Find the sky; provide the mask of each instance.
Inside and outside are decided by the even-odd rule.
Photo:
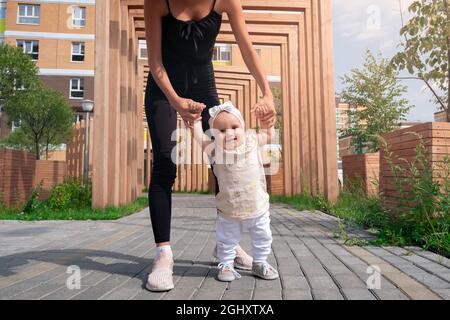
[[[340,93],[342,86],[341,75],[350,74],[350,69],[362,67],[366,49],[370,49],[374,53],[381,52],[384,58],[390,58],[399,50],[397,46],[400,40],[399,31],[401,27],[401,21],[399,0],[333,0],[334,47],[335,55],[336,92]],[[407,121],[432,121],[434,112],[438,112],[438,107],[431,101],[432,95],[426,90],[423,82],[416,80],[402,80],[403,84],[407,86],[408,90],[405,96],[414,107],[410,111],[407,117]],[[409,18],[408,7],[414,0],[401,0],[405,21]],[[401,76],[407,76],[409,73],[403,72]]]

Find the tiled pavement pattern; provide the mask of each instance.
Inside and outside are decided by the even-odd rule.
[[[241,272],[242,278],[229,284],[216,281],[217,268],[212,256],[215,239],[214,229],[216,216],[213,195],[200,195],[175,194],[173,200],[172,241],[176,259],[174,273],[177,287],[168,293],[152,293],[142,288],[151,266],[154,249],[148,209],[116,221],[76,221],[22,222],[6,221],[0,222],[0,299],[273,299],[450,299],[450,260],[418,248],[378,247],[351,247],[343,245],[343,240],[335,237],[339,224],[338,219],[319,212],[300,212],[282,204],[272,204],[273,253],[269,262],[278,267],[281,276],[280,280],[268,281],[256,279],[247,272]],[[369,275],[367,268],[371,265],[379,266],[381,273],[381,289],[368,289],[366,282]],[[81,288],[69,290],[65,282],[71,275],[66,269],[74,264],[81,269]],[[363,231],[349,231],[350,236],[369,237]],[[244,234],[242,244],[244,248],[250,248],[248,234]]]

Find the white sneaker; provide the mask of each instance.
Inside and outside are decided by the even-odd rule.
[[[234,267],[237,269],[250,271],[252,270],[252,266],[253,258],[249,255],[238,245],[235,249],[236,253],[236,256],[234,260]],[[219,259],[217,255],[217,245],[216,245],[213,252],[213,256],[217,259]]]
[[[217,278],[221,281],[226,282],[230,282],[236,279],[237,278],[241,278],[241,275],[234,269],[232,264],[226,263],[219,263],[218,267],[220,268]]]
[[[152,269],[152,272],[148,275],[148,279],[146,284],[146,288],[151,291],[155,291],[157,292],[164,291],[168,291],[174,288],[173,277],[173,267],[174,263],[172,255],[169,255],[163,252],[162,251],[154,261]]]
[[[253,264],[252,271],[254,275],[266,280],[273,280],[279,278],[279,275],[277,270],[269,264],[266,262],[256,262],[254,263]]]

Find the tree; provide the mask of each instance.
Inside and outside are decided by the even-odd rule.
[[[379,151],[379,145],[378,134],[390,132],[397,128],[399,121],[404,120],[406,115],[411,107],[408,101],[402,97],[406,91],[406,87],[398,82],[397,78],[398,72],[390,66],[389,60],[385,59],[379,53],[377,59],[368,49],[366,52],[366,59],[363,68],[359,69],[355,68],[351,70],[351,75],[345,75],[341,79],[346,86],[342,91],[340,95],[340,99],[361,108],[349,111],[349,129],[344,133],[353,136],[352,144],[355,148],[357,154],[363,153],[363,147],[367,146],[370,151]]]
[[[450,0],[416,0],[409,6],[408,11],[414,15],[406,24],[402,26],[400,33],[405,39],[399,45],[402,51],[396,54],[392,59],[392,64],[399,70],[406,70],[413,76],[400,79],[415,79],[423,81],[432,93],[436,102],[442,110],[446,110],[448,122],[450,119],[450,8]],[[438,88],[434,88],[433,84],[437,84]]]
[[[68,142],[72,134],[73,110],[63,95],[55,90],[39,85],[30,90],[20,90],[5,102],[5,110],[8,116],[11,121],[20,121],[20,127],[5,138],[2,143],[12,146],[24,148],[34,152],[39,161],[44,150],[47,158],[48,158],[49,147]]]
[[[13,47],[3,43],[0,47],[0,99],[3,103],[15,94],[19,90],[23,87],[27,88],[31,88],[39,83],[38,74],[38,69],[28,54],[24,53],[22,48]]]

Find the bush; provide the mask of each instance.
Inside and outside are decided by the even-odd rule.
[[[42,203],[39,199],[40,194],[42,190],[43,182],[41,179],[40,183],[33,188],[31,194],[24,207],[22,211],[22,212],[26,214],[30,214],[36,211],[42,204]]]
[[[84,187],[83,183],[82,178],[69,178],[68,180],[60,184],[53,187],[50,191],[50,196],[47,202],[49,207],[53,210],[73,209],[91,207],[92,186],[90,180]]]
[[[425,145],[420,137],[420,142],[416,147],[416,154],[412,163],[405,160],[406,168],[394,163],[392,154],[386,145],[387,154],[386,158],[394,177],[395,186],[398,193],[396,200],[398,204],[391,212],[393,223],[393,227],[381,234],[382,237],[395,240],[398,244],[407,243],[422,245],[426,249],[432,249],[445,255],[450,255],[450,159],[447,154],[441,163],[434,168],[427,158],[425,152]],[[436,181],[436,172],[440,181]]]

